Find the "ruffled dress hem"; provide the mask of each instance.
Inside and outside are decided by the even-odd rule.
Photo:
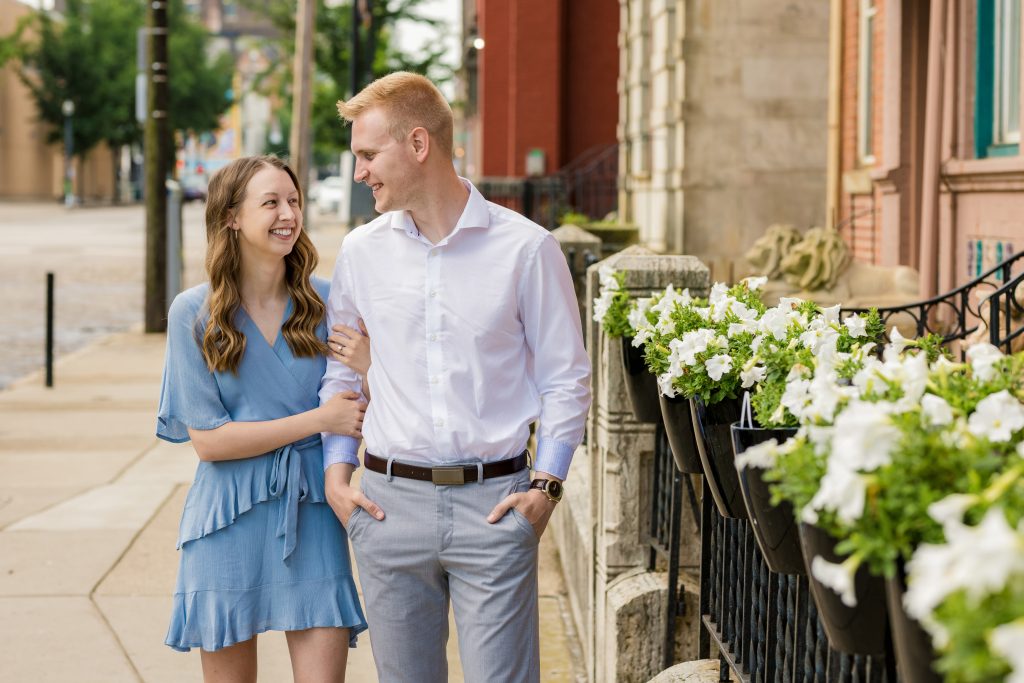
[[[215,651],[250,639],[254,636],[267,631],[296,631],[319,627],[350,628],[349,647],[356,648],[358,635],[367,629],[351,577],[346,573],[337,576],[289,584],[269,584],[248,589],[206,590],[174,594],[172,616],[165,644],[178,652],[188,652],[193,646],[208,651]],[[275,602],[280,608],[280,613],[274,608]]]

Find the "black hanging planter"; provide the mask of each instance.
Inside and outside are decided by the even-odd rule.
[[[918,622],[907,614],[903,605],[903,598],[906,588],[904,568],[900,562],[895,576],[885,580],[888,615],[892,633],[893,646],[901,683],[941,683],[943,679],[933,668],[936,658],[931,639]]]
[[[656,423],[662,420],[662,415],[658,398],[659,393],[656,376],[649,371],[644,360],[643,348],[632,347],[633,338],[625,336],[620,338],[621,344],[621,356],[624,374],[626,393],[630,401],[635,419],[639,422]]]
[[[780,574],[805,575],[805,569],[797,524],[792,506],[787,500],[776,506],[771,505],[771,495],[768,484],[762,478],[763,470],[755,467],[747,467],[738,470],[743,501],[749,516],[755,537],[770,570]],[[781,444],[796,433],[796,428],[763,429],[759,428],[745,428],[736,423],[730,426],[734,453],[737,457],[749,447],[774,438]]]
[[[689,399],[678,396],[671,398],[659,394],[659,400],[662,419],[675,464],[681,472],[689,474],[703,474],[703,469],[697,449],[691,408]]]
[[[883,594],[885,588],[883,579],[870,573],[866,564],[861,564],[854,577],[854,583],[857,605],[853,607],[846,606],[839,595],[830,588],[815,579],[811,570],[813,560],[817,555],[832,563],[840,563],[845,559],[835,553],[837,541],[824,531],[812,525],[800,523],[799,534],[805,557],[809,586],[830,645],[837,650],[848,654],[876,656],[885,654],[888,635],[888,623]]]
[[[728,399],[706,406],[698,396],[691,401],[698,452],[704,469],[707,483],[719,513],[725,518],[747,519],[747,512],[743,503],[738,474],[735,468],[730,426],[740,418],[741,399]]]

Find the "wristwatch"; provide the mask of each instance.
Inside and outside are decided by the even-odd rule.
[[[557,503],[562,499],[563,491],[562,483],[556,480],[550,479],[538,478],[532,480],[529,488],[539,490],[543,492],[551,502]]]

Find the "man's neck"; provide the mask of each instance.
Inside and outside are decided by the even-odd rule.
[[[410,210],[413,219],[420,233],[432,243],[437,244],[453,232],[469,200],[470,192],[456,174],[454,172],[447,174],[434,186],[426,188],[422,196],[424,205]]]

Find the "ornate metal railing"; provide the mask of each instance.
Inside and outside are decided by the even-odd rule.
[[[1008,353],[1017,347],[1013,342],[1024,335],[1024,291],[1021,291],[1024,284],[1024,271],[1013,279],[1004,278],[1005,284],[988,297],[987,301],[989,305],[989,332],[990,342]],[[1024,252],[1020,252],[1014,258],[1020,257]]]
[[[879,313],[887,329],[900,323],[912,325],[918,337],[932,333],[941,335],[947,342],[965,339],[977,331],[983,315],[984,302],[998,292],[1004,292],[1002,296],[1012,298],[1014,307],[1006,306],[1007,311],[1016,310],[1019,315],[1021,300],[1006,292],[1015,292],[1019,284],[1019,274],[1014,281],[1018,284],[1012,287],[1015,271],[1024,266],[1024,250],[1012,256],[970,282],[942,295],[922,301],[899,306],[879,308]],[[843,314],[865,313],[869,309],[861,308],[843,308]],[[996,324],[990,327],[990,338],[996,343]],[[1012,317],[1007,313],[1006,320]]]

